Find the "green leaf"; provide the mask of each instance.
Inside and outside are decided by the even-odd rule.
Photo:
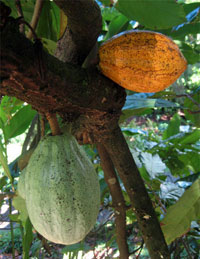
[[[7,186],[7,177],[6,176],[2,176],[0,179],[0,190],[2,190],[2,189],[6,184]]]
[[[105,6],[110,6],[111,2],[110,0],[98,0]]]
[[[191,174],[191,171],[197,174],[199,171],[200,173],[200,152],[189,151],[186,153],[182,154],[178,157],[180,161],[182,161],[185,165],[185,169],[189,169],[188,170]],[[189,176],[191,176],[190,174]]]
[[[29,257],[29,253],[31,245],[31,244],[33,240],[32,224],[31,223],[29,217],[26,220],[24,229],[23,242],[23,259],[27,259],[31,257]]]
[[[66,254],[70,252],[86,251],[88,251],[92,248],[91,247],[87,245],[87,244],[82,241],[76,244],[68,245],[63,248],[62,251],[63,254]]]
[[[12,178],[10,170],[8,166],[6,156],[4,154],[2,147],[2,143],[0,143],[0,162],[4,170],[6,175],[9,179],[11,183],[13,182],[13,178]]]
[[[110,23],[108,27],[108,31],[106,35],[105,36],[104,40],[106,40],[119,33],[127,29],[127,27],[129,24],[127,17],[121,14],[120,15],[114,18]]]
[[[53,55],[55,51],[56,47],[56,42],[45,38],[42,38],[43,47],[46,49],[47,49],[48,52]]]
[[[25,200],[20,196],[17,196],[13,198],[13,205],[15,208],[15,209],[19,211],[20,215],[19,214],[19,219],[22,223],[23,227],[25,227],[28,216],[28,212],[27,212]]]
[[[166,166],[162,161],[158,154],[153,155],[147,152],[144,152],[140,155],[142,156],[141,158],[144,165],[147,171],[152,178],[154,178],[159,175],[164,173],[163,172],[165,171],[166,167]]]
[[[199,33],[200,29],[200,22],[193,24],[186,24],[176,31],[174,31],[168,34],[175,39],[175,38],[179,38],[185,36],[189,34],[194,34],[192,35]]]
[[[180,24],[186,21],[185,14],[183,7],[177,3],[173,0],[147,0],[139,1],[119,0],[117,5],[117,9],[131,20],[135,20],[146,27],[152,29],[166,29]]]
[[[37,28],[37,33],[38,37],[40,37],[48,39],[55,41],[57,41],[59,36],[60,28],[60,10],[56,4],[52,1],[44,1],[43,6],[42,12],[41,14]]]
[[[199,51],[197,51],[192,47],[188,44],[182,42],[181,47],[180,45],[180,49],[184,56],[187,60],[188,64],[194,64],[198,62],[200,62],[200,56],[198,52]]]
[[[129,118],[135,115],[141,115],[139,116],[151,114],[152,113],[152,109],[146,108],[141,108],[139,109],[132,109],[124,110],[121,116],[120,117],[119,123],[123,123],[125,121]]]
[[[195,130],[191,133],[187,134],[186,137],[185,137],[178,143],[183,145],[190,144],[194,144],[198,141],[200,140],[200,129],[197,129]]]
[[[189,230],[192,221],[200,219],[200,179],[198,179],[198,180],[194,182],[192,186],[188,189],[185,192],[179,200],[167,210],[166,216],[164,218],[162,222],[162,228],[167,244],[169,244],[177,238],[181,236]]]
[[[187,14],[188,14],[200,6],[200,3],[196,1],[196,3],[194,2],[195,3],[185,4],[182,5],[187,16]]]
[[[26,207],[26,203],[24,199],[22,197],[18,196],[15,196],[13,200],[13,205],[19,212],[20,213],[18,218],[21,222],[23,227],[23,236],[22,240],[23,252],[23,258],[26,259],[30,258],[29,255],[31,244],[33,240],[32,225],[30,221]]]
[[[19,216],[18,214],[9,214],[9,216],[10,220],[15,222],[19,222],[19,218],[18,220]]]
[[[114,18],[119,16],[120,14],[114,7],[110,8],[109,7],[107,8],[103,8],[101,11],[102,16],[105,21],[112,21]]]
[[[22,108],[23,102],[14,97],[5,96],[1,99],[0,108],[0,118],[2,119],[3,123],[6,123],[12,115],[12,114],[17,113],[15,112],[21,108]]]
[[[163,140],[164,140],[178,133],[179,133],[179,131],[181,120],[180,116],[177,114],[175,114],[170,121],[168,126],[166,130],[163,133]]]
[[[152,99],[137,97],[138,96],[134,94],[132,95],[127,96],[125,104],[123,108],[123,112],[125,110],[132,109],[149,108],[162,107],[160,108],[167,107],[178,107],[178,105],[176,103],[161,99],[156,99],[150,98]]]
[[[9,139],[15,137],[23,133],[28,127],[36,114],[36,111],[32,109],[30,105],[26,105],[28,106],[25,106],[16,113],[5,127],[4,129],[5,139],[6,143],[8,140]]]

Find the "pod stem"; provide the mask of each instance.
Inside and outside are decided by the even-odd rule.
[[[46,113],[46,117],[49,123],[52,133],[53,136],[58,135],[62,134],[61,133],[61,132],[58,122],[56,115],[56,113]]]

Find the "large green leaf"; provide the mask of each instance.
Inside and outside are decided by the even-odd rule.
[[[104,38],[104,40],[106,40],[115,35],[127,29],[127,28],[129,24],[127,17],[121,14],[120,15],[114,18],[110,23],[108,27],[108,31]]]
[[[14,113],[21,108],[22,108],[23,102],[14,97],[5,96],[1,99],[0,108],[0,118],[1,118],[3,123],[6,123],[12,115]]]
[[[177,39],[189,34],[196,34],[200,32],[200,22],[198,22],[194,24],[193,23],[191,24],[186,24],[180,28],[176,31],[173,31],[168,34],[175,39],[177,38]]]
[[[23,247],[23,258],[26,259],[30,258],[29,256],[29,252],[31,244],[33,240],[32,225],[30,221],[26,207],[26,203],[24,199],[19,196],[15,196],[13,200],[13,205],[19,212],[20,213],[18,218],[21,222],[23,227],[23,239],[22,243]]]
[[[50,1],[44,1],[42,12],[40,17],[37,29],[37,35],[40,37],[48,39],[55,41],[57,41],[60,31],[60,10],[56,4],[54,2]]]
[[[176,25],[178,25],[186,21],[185,16],[184,8],[173,0],[142,0],[144,1],[134,0],[131,1],[127,0],[119,0],[117,5],[117,9],[125,15],[131,20],[135,20],[146,27],[152,29],[166,29]]]
[[[147,171],[152,178],[154,178],[159,175],[164,173],[166,166],[162,161],[158,154],[152,155],[152,154],[147,152],[143,152],[141,155],[141,159]]]
[[[189,152],[185,152],[178,157],[180,161],[182,161],[185,165],[185,170],[187,173],[187,169],[191,174],[191,171],[197,174],[199,172],[200,174],[200,152],[196,151],[197,152],[193,151],[187,151]]]
[[[176,103],[161,99],[148,98],[147,99],[148,95],[143,98],[141,97],[137,97],[140,95],[134,94],[132,95],[127,96],[125,104],[123,108],[123,112],[124,110],[135,109],[146,108],[150,108],[161,107],[159,108],[166,107],[178,107],[178,105]]]
[[[162,228],[167,244],[170,244],[172,241],[181,236],[189,230],[192,221],[200,219],[200,179],[198,179],[198,180],[194,182],[192,186],[188,189],[185,192],[176,204],[172,205],[168,210],[167,208],[167,212],[162,222]]]
[[[11,183],[13,182],[13,178],[12,178],[10,170],[7,163],[7,159],[5,155],[5,153],[2,147],[3,146],[1,142],[1,137],[0,140],[0,162],[3,168],[6,175],[9,179],[11,182]]]
[[[36,111],[32,109],[30,105],[26,105],[28,106],[25,106],[16,113],[9,122],[4,128],[5,140],[7,143],[8,139],[9,139],[17,136],[23,133],[28,127],[36,114]]]
[[[200,129],[197,129],[195,130],[191,133],[186,134],[186,136],[182,139],[180,140],[179,144],[182,145],[180,144],[184,145],[189,144],[194,144],[198,141],[200,140]]]
[[[119,11],[117,10],[113,7],[111,8],[108,7],[106,8],[101,9],[102,19],[103,17],[104,21],[112,21],[112,20],[120,15]]]
[[[35,0],[22,0],[20,1],[24,17],[25,20],[30,23],[30,22],[32,18],[33,12],[34,12]],[[4,3],[11,8],[12,11],[11,16],[13,16],[15,18],[19,17],[19,14],[18,14],[16,6],[15,1],[5,0],[3,0]]]
[[[28,212],[27,212],[25,200],[23,198],[19,196],[15,196],[13,199],[13,205],[17,211],[18,210],[20,212],[19,219],[22,223],[23,227],[25,227],[26,221],[28,217]]]
[[[186,14],[188,14],[197,8],[200,7],[200,4],[198,0],[195,2],[197,3],[193,2],[195,3],[190,3],[184,4],[182,5]]]
[[[181,120],[179,115],[177,114],[175,114],[170,121],[170,122],[167,128],[163,133],[163,140],[164,140],[178,133],[179,133],[179,131]]]
[[[179,46],[180,49],[184,56],[187,60],[188,64],[194,64],[198,62],[200,62],[200,56],[198,52],[198,50],[197,50],[188,44],[187,44],[183,42],[182,42],[181,46]]]
[[[120,117],[120,123],[121,123],[130,117],[136,115],[142,115],[151,114],[152,112],[152,108],[158,107],[162,108],[163,107],[178,107],[178,105],[176,103],[161,99],[154,99],[152,98],[148,99],[149,96],[151,96],[150,94],[142,93],[138,94],[129,95],[127,96],[125,104],[122,110],[123,111],[121,116]]]
[[[26,259],[30,258],[29,255],[29,253],[32,241],[33,241],[33,237],[32,226],[30,219],[29,218],[29,216],[26,221],[24,230],[23,243],[23,258]]]

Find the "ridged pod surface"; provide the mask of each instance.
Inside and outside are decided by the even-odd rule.
[[[178,79],[179,76],[184,72],[187,67],[187,62],[176,44],[168,37],[160,33],[149,31],[126,31],[113,37],[104,43],[102,45],[99,50],[99,55],[100,61],[99,66],[103,74],[121,86],[127,89],[138,92],[157,92],[165,89]]]
[[[57,136],[46,136],[38,145],[32,156],[26,169],[26,204],[29,216],[34,228],[43,236],[47,239],[55,243],[68,245],[81,241],[93,227],[96,221],[99,210],[100,202],[100,189],[97,175],[92,164],[84,151],[78,144],[73,136],[69,133]]]

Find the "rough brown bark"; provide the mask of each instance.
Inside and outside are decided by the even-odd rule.
[[[95,1],[91,0],[77,0],[73,1],[69,0],[54,0],[56,4],[60,7],[67,16],[67,27],[65,32],[62,38],[58,42],[57,49],[55,53],[56,57],[65,62],[69,62],[72,64],[77,64],[81,65],[95,44],[100,33],[102,29],[102,21],[101,12],[99,7]]]
[[[129,257],[129,251],[127,242],[126,223],[126,208],[124,198],[122,192],[116,173],[112,162],[106,150],[102,144],[98,143],[97,146],[98,151],[101,161],[101,165],[104,172],[104,177],[109,189],[112,199],[112,206],[114,207],[115,213],[116,235],[117,243],[119,248],[120,256],[121,259],[128,259]]]
[[[167,245],[166,243],[158,220],[147,192],[143,181],[136,165],[131,154],[128,146],[118,125],[116,125],[115,129],[106,136],[102,136],[101,142],[105,147],[111,158],[115,167],[116,168],[130,198],[133,208],[133,210],[137,218],[140,229],[146,245],[148,249],[151,259],[169,259],[170,257]]]
[[[1,79],[0,94],[6,94],[10,96],[14,96],[30,104],[41,113],[53,112],[57,112],[60,116],[65,118],[71,114],[71,117],[76,117],[80,114],[95,113],[103,114],[108,113],[112,114],[120,112],[125,100],[125,91],[120,87],[110,80],[101,75],[96,69],[82,69],[81,67],[63,63],[54,57],[42,51],[43,56],[42,61],[43,63],[45,79],[41,79],[39,63],[41,63],[40,57],[36,51],[35,46],[18,31],[18,24],[13,20],[6,24],[0,34],[1,42],[0,57],[1,61],[0,72]]]

